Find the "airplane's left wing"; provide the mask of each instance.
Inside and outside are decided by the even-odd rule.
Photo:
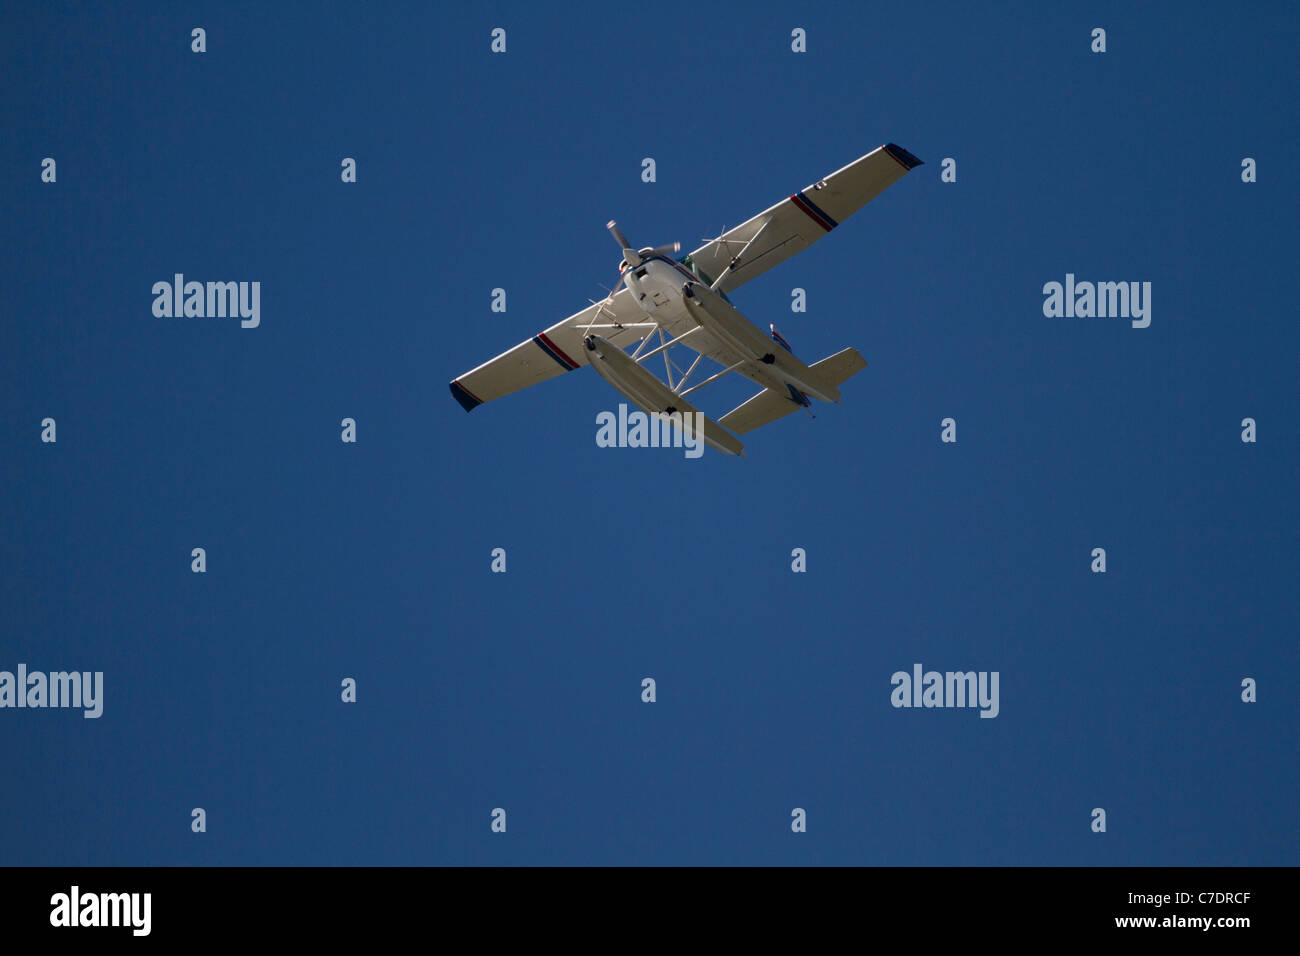
[[[645,317],[625,289],[619,289],[616,294],[556,324],[452,381],[450,387],[452,395],[468,412],[483,403],[555,377],[589,363],[582,341],[587,329],[591,329],[609,341],[622,347],[644,336],[647,329],[632,324],[642,323]]]
[[[910,152],[894,144],[886,144],[727,232],[691,253],[689,259],[709,284],[719,280],[718,289],[726,294],[811,245],[922,162]]]

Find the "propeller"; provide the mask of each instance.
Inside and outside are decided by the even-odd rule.
[[[646,247],[639,250],[633,249],[625,236],[614,220],[607,222],[607,228],[622,250],[624,258],[630,267],[637,267],[644,259],[660,255],[668,255],[680,251],[680,243],[676,242],[654,247]]]

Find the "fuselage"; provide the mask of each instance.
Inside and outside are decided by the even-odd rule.
[[[678,320],[690,318],[682,299],[682,286],[688,282],[702,282],[706,285],[711,284],[711,279],[690,269],[685,263],[672,260],[662,255],[645,258],[637,267],[629,267],[626,262],[620,263],[620,277],[640,309],[665,326]],[[729,302],[725,294],[719,293],[722,298]]]
[[[838,401],[838,393],[832,396],[818,393],[804,382],[794,382],[773,367],[773,351],[779,348],[794,355],[785,340],[766,336],[734,308],[727,296],[719,290],[712,290],[725,304],[722,308],[725,314],[713,316],[703,311],[699,296],[711,286],[711,278],[692,268],[689,258],[680,263],[661,255],[647,255],[636,267],[620,262],[620,275],[628,291],[641,310],[669,334],[678,336],[698,325],[729,354],[743,361],[742,374],[767,387],[788,395],[791,401],[806,406],[810,403],[805,391],[811,391],[823,401]],[[688,288],[693,290],[691,304],[686,301]],[[700,350],[698,342],[691,347]]]

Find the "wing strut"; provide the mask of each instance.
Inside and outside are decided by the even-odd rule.
[[[740,260],[748,249],[766,230],[773,220],[770,216],[764,222],[757,232],[748,240],[737,255],[733,257],[726,267],[710,286],[711,291],[718,291],[724,278],[735,268],[740,264]]]

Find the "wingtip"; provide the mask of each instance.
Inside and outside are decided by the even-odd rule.
[[[452,395],[460,405],[464,408],[466,412],[470,412],[479,405],[482,404],[482,400],[477,398],[456,380],[450,382],[450,390]]]
[[[888,143],[883,147],[888,154],[902,165],[909,171],[925,163],[909,151],[893,143]]]

